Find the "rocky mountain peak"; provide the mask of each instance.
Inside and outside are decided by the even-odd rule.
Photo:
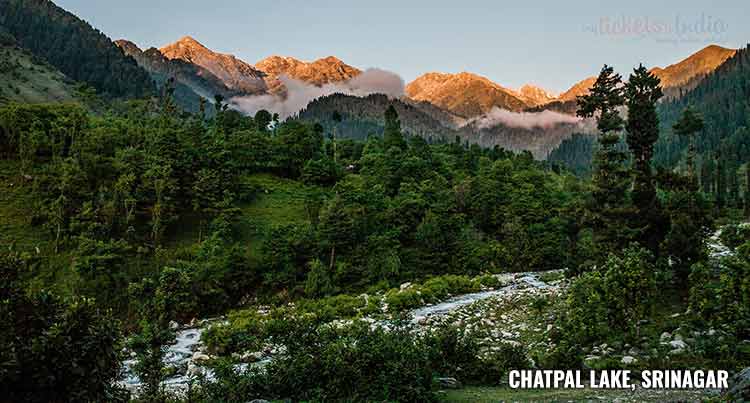
[[[282,74],[294,79],[318,86],[326,84],[346,81],[360,74],[360,70],[345,63],[335,56],[330,56],[316,60],[312,62],[307,62],[291,57],[278,56],[274,55],[264,59],[255,64],[255,68],[266,74],[266,82],[271,92],[284,92],[284,88],[283,83],[278,79]]]
[[[168,59],[179,59],[202,67],[209,71],[224,82],[228,88],[250,93],[257,93],[264,92],[267,88],[264,79],[265,74],[257,70],[251,65],[231,55],[214,52],[190,36],[186,36],[175,42],[158,50]]]

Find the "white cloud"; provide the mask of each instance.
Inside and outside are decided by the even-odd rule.
[[[283,83],[287,91],[286,97],[275,95],[263,95],[236,97],[228,100],[234,107],[246,113],[253,115],[259,110],[264,109],[274,113],[278,113],[282,119],[295,115],[312,101],[320,97],[336,93],[340,93],[362,97],[376,93],[384,94],[394,98],[401,97],[404,93],[404,80],[396,74],[382,69],[372,68],[366,70],[357,76],[347,81],[336,83],[330,83],[319,87],[284,75],[279,76],[279,80]]]

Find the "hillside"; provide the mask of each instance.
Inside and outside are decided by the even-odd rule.
[[[406,95],[414,101],[426,101],[461,117],[468,118],[479,116],[488,112],[494,107],[515,111],[521,111],[529,106],[515,94],[513,90],[502,87],[486,78],[472,73],[463,72],[457,74],[427,73],[417,78],[406,86]]]
[[[474,125],[470,125],[461,129],[464,139],[472,144],[476,144],[486,148],[499,147],[517,152],[528,151],[537,159],[544,159],[566,139],[575,133],[584,129],[577,124],[556,124],[550,127],[529,129],[520,127],[511,127],[500,124],[491,127],[481,128]]]
[[[176,42],[158,49],[168,59],[178,59],[202,67],[220,79],[230,89],[244,92],[248,94],[264,93],[267,88],[264,80],[265,74],[247,63],[231,55],[214,52],[203,45],[192,37],[186,36]]]
[[[672,98],[678,97],[696,86],[704,79],[706,75],[712,72],[736,53],[737,49],[729,49],[714,45],[710,45],[679,62],[663,68],[658,67],[651,69],[651,72],[661,79],[663,88],[665,89],[665,96]]]
[[[343,117],[342,122],[336,125],[338,136],[356,139],[365,139],[369,134],[382,135],[383,131],[383,115],[388,106],[393,105],[399,115],[404,132],[409,135],[416,135],[434,141],[453,139],[458,132],[440,122],[450,122],[451,116],[431,107],[428,113],[416,105],[389,98],[385,95],[375,94],[365,97],[359,97],[340,94],[334,94],[329,96],[319,98],[310,103],[306,108],[299,112],[299,120],[320,123],[326,129],[326,133],[330,133],[334,123],[331,118],[334,111],[338,111]]]
[[[49,65],[39,60],[29,52],[10,44],[0,44],[0,94],[0,104],[10,102],[33,103],[56,102],[67,102],[76,100],[76,93],[75,84],[63,74]]]
[[[102,33],[72,14],[46,0],[3,0],[0,9],[0,25],[15,37],[19,45],[50,64],[73,80],[86,83],[102,94],[113,97],[144,97],[154,93],[154,86],[148,73],[139,67],[133,59],[128,57]]]
[[[157,84],[161,89],[169,78],[175,79],[175,100],[183,109],[195,113],[199,111],[201,98],[213,103],[214,95],[222,95],[225,100],[245,93],[229,89],[223,81],[201,66],[178,59],[168,59],[157,49],[153,48],[143,51],[135,44],[126,40],[118,40],[114,42],[123,50],[126,55],[133,57],[140,66],[150,73]]]
[[[705,123],[705,128],[697,136],[696,143],[698,152],[710,167],[712,159],[718,155],[735,169],[749,160],[750,140],[746,128],[750,127],[750,67],[750,51],[746,48],[739,50],[731,57],[681,98],[662,103],[658,110],[662,125],[662,135],[656,146],[656,161],[660,164],[671,167],[676,166],[684,157],[684,152],[687,145],[685,140],[678,138],[671,133],[671,127],[677,120],[684,109],[690,105],[700,111]]]
[[[338,58],[331,56],[319,59],[312,62],[305,62],[292,57],[271,56],[256,63],[255,68],[266,74],[265,81],[271,93],[283,93],[285,90],[279,78],[282,74],[294,79],[302,81],[316,86],[320,86],[331,83],[346,81],[360,74],[361,70],[346,64]]]

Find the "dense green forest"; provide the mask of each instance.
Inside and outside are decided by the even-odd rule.
[[[0,26],[15,38],[21,46],[49,63],[73,80],[86,83],[102,94],[113,97],[143,97],[153,93],[154,85],[148,74],[138,66],[132,58],[128,57],[103,34],[72,14],[64,10],[48,0],[1,0],[0,5]]]

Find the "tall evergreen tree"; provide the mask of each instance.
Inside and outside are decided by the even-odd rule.
[[[724,164],[721,160],[719,152],[716,152],[715,157],[715,201],[717,209],[720,209],[724,207],[726,202],[726,180]]]
[[[663,238],[664,224],[660,206],[657,197],[655,183],[651,166],[651,160],[653,156],[654,146],[659,136],[659,121],[656,109],[656,103],[663,95],[660,83],[660,79],[650,72],[641,63],[630,76],[625,88],[625,96],[627,100],[628,118],[626,126],[627,132],[627,142],[633,156],[633,175],[634,179],[632,197],[633,203],[637,214],[632,218],[639,230],[638,240],[653,252],[657,253],[659,244]]]
[[[592,190],[593,202],[588,207],[588,219],[594,229],[595,241],[599,244],[602,251],[619,250],[625,247],[633,237],[627,224],[630,210],[628,200],[629,176],[625,166],[626,154],[618,147],[621,132],[624,126],[624,121],[618,110],[625,104],[621,76],[615,73],[612,67],[604,65],[588,95],[577,97],[578,116],[587,118],[596,117],[599,132],[598,139],[599,146],[594,157],[593,192]]]
[[[384,144],[386,151],[392,147],[395,147],[404,150],[407,145],[401,130],[401,123],[399,119],[398,114],[392,104],[390,105],[385,112],[384,116],[385,120],[384,137]]]
[[[688,177],[689,177],[691,181],[697,181],[695,174],[695,158],[696,154],[695,141],[695,135],[704,128],[703,118],[691,107],[687,107],[684,111],[682,116],[678,122],[673,125],[673,130],[676,135],[687,138],[689,142],[687,160]]]

